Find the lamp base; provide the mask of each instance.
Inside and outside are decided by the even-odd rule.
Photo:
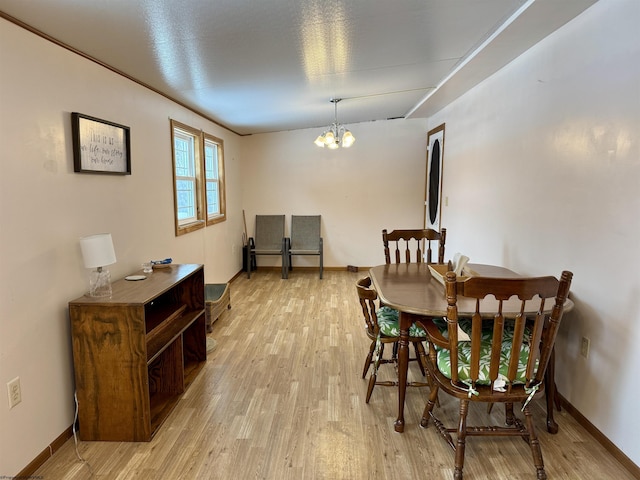
[[[112,296],[112,291],[110,273],[108,269],[100,267],[98,269],[90,272],[89,285],[89,295],[92,297],[108,297]]]

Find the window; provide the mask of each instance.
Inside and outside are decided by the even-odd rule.
[[[223,141],[215,137],[173,120],[171,120],[173,164],[175,215],[175,231],[177,236],[226,220],[224,178]]]
[[[194,151],[195,143],[195,138],[184,132],[178,130],[174,134],[176,179],[177,205],[177,216],[179,224],[182,225],[197,221],[197,204],[196,200],[197,196],[196,184],[195,155]]]
[[[207,225],[211,225],[225,220],[226,215],[224,183],[223,140],[204,133],[205,184],[207,220],[206,221]]]

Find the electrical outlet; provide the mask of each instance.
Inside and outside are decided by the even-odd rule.
[[[588,358],[589,354],[590,346],[590,339],[587,337],[583,336],[581,342],[581,354],[584,358]]]
[[[12,408],[21,402],[21,392],[20,381],[19,377],[14,378],[14,379],[7,383],[8,394],[9,406],[10,410]]]

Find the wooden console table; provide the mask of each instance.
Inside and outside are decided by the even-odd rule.
[[[119,441],[150,441],[155,433],[206,362],[206,346],[204,292],[204,270],[202,265],[172,265],[147,275],[147,279],[136,281],[118,280],[112,284],[113,294],[111,298],[81,297],[69,303],[79,421],[79,435],[82,440]]]

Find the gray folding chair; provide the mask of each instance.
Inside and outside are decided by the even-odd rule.
[[[287,253],[289,270],[292,270],[292,256],[297,255],[314,255],[319,256],[319,278],[323,279],[323,239],[321,236],[321,215],[305,216],[292,215],[291,220],[291,235],[287,242]]]
[[[256,215],[255,232],[255,237],[249,237],[249,248],[246,249],[246,265],[250,266],[255,259],[255,255],[280,255],[282,259],[282,279],[287,278],[287,262],[285,232],[285,215]],[[247,278],[250,278],[251,268],[247,268]]]

